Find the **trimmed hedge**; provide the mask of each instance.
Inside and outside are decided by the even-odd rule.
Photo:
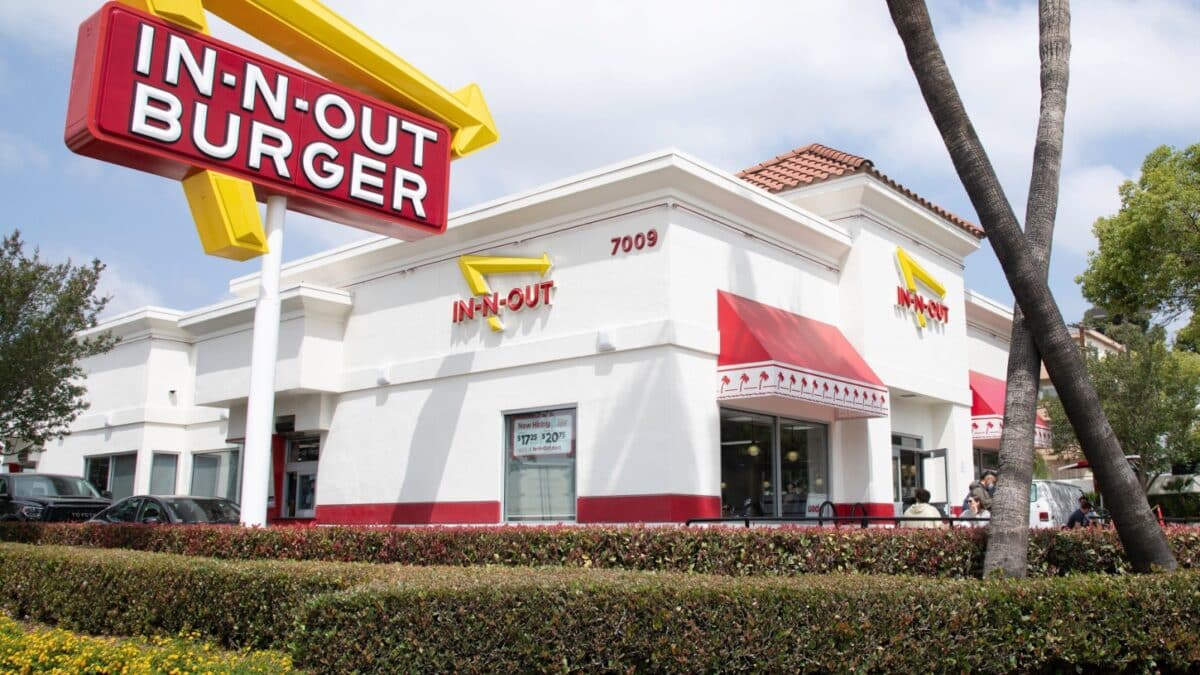
[[[342,563],[280,563],[197,560],[172,555],[1,544],[0,563],[21,581],[8,584],[0,602],[11,609],[98,632],[176,632],[185,625],[230,644],[255,644],[289,650],[297,667],[316,672],[415,672],[656,671],[660,672],[1031,671],[1195,671],[1200,662],[1200,571],[1116,577],[1084,575],[1050,579],[981,581],[845,574],[820,576],[740,578],[679,573],[551,568],[365,566]]]
[[[280,644],[291,631],[299,600],[323,593],[348,589],[369,579],[379,569],[369,565],[344,565],[317,567],[296,562],[250,561],[226,561],[130,551],[113,551],[4,544],[0,546],[0,568],[3,572],[4,592],[0,594],[0,606],[16,617],[55,624],[68,629],[101,634],[132,635],[171,635],[191,630],[231,648],[264,648]]]
[[[368,528],[356,527],[274,528],[6,523],[0,525],[0,541],[134,549],[232,559],[289,559],[460,566],[487,564],[510,566],[560,565],[578,567],[691,572],[737,576],[790,575],[847,571],[873,574],[907,574],[955,578],[980,577],[986,542],[986,529],[832,529],[789,527],[773,528],[598,527],[588,526]],[[1107,528],[1068,530],[1048,529],[1030,531],[1029,576],[1052,576],[1071,573],[1123,573],[1129,568],[1115,531]],[[1167,527],[1167,534],[1181,568],[1200,568],[1200,528]]]
[[[317,672],[632,672],[1027,672],[1031,671],[1114,672],[1143,670],[1190,671],[1200,666],[1200,574],[1190,571],[1170,575],[1117,577],[1084,576],[1020,581],[977,581],[848,575],[753,579],[680,574],[556,569],[467,568],[450,571],[427,568],[411,570],[400,583],[314,598],[293,641],[296,662]]]

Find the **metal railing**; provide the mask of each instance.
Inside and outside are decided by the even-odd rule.
[[[802,515],[798,516],[730,516],[715,518],[695,518],[685,521],[685,526],[696,524],[730,524],[743,523],[745,528],[750,528],[754,524],[813,524],[823,527],[828,523],[836,528],[844,524],[856,524],[865,529],[871,524],[888,524],[899,527],[908,522],[932,522],[947,523],[951,529],[957,524],[963,527],[978,527],[977,523],[987,524],[991,518],[968,518],[948,516],[933,517],[901,516],[869,516],[864,504],[856,503],[850,507],[850,515],[838,516],[832,501],[822,502],[815,516]]]

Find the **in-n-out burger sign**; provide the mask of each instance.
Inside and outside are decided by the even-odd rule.
[[[287,195],[291,209],[387,235],[409,238],[443,232],[446,227],[451,136],[446,126],[324,80],[119,5],[109,4],[80,27],[65,141],[77,153],[179,179],[200,166],[251,180],[260,199],[272,194]]]
[[[542,278],[548,273],[552,265],[547,253],[539,258],[465,255],[459,258],[459,267],[474,297],[452,301],[452,322],[459,323],[479,317],[485,318],[493,331],[502,331],[504,327],[499,317],[502,310],[511,312],[551,305],[552,293],[556,283],[551,279],[515,287],[505,293],[493,292],[484,275],[537,272]]]
[[[946,294],[946,288],[916,262],[903,248],[897,247],[896,255],[904,286],[897,286],[897,305],[915,312],[920,327],[927,327],[926,317],[946,324],[949,319],[949,307],[940,301]],[[917,289],[917,281],[935,294],[938,299],[924,297]]]

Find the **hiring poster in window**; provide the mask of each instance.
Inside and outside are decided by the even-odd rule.
[[[512,435],[511,440],[512,456],[516,458],[525,458],[563,456],[573,455],[574,445],[574,411],[569,411],[550,413],[537,413],[526,415],[517,415],[512,417]]]

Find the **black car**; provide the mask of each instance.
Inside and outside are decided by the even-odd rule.
[[[97,491],[93,485],[82,477],[33,473],[0,474],[0,521],[41,521],[46,522],[85,521],[111,504],[111,500]]]
[[[139,495],[122,499],[94,516],[89,522],[96,523],[195,524],[236,524],[240,522],[240,507],[230,500],[216,497],[179,496],[155,496]]]

